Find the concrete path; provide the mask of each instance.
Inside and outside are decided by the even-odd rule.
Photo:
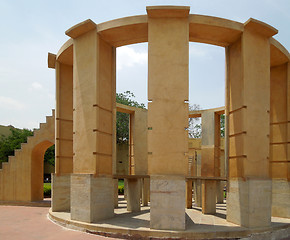
[[[108,238],[100,236],[88,234],[83,232],[74,231],[63,228],[51,222],[47,217],[49,209],[48,207],[34,207],[12,206],[0,206],[0,240],[67,240],[99,240],[108,240],[113,238]]]

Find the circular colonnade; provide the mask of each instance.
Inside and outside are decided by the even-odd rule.
[[[186,177],[188,177],[188,137],[187,133],[188,117],[188,47],[190,41],[210,44],[225,47],[226,53],[226,98],[225,115],[226,123],[225,154],[228,164],[228,175],[227,220],[231,222],[247,228],[263,227],[268,229],[271,225],[271,215],[279,217],[289,217],[289,203],[277,201],[281,192],[272,192],[272,187],[280,185],[288,186],[289,176],[289,144],[290,134],[283,130],[289,129],[290,113],[289,81],[290,75],[289,54],[285,48],[271,36],[279,32],[274,28],[258,20],[250,19],[244,24],[220,18],[189,14],[189,7],[165,6],[147,7],[147,15],[129,17],[98,24],[88,19],[66,31],[70,39],[62,46],[57,55],[48,54],[48,67],[56,69],[56,172],[53,179],[52,213],[69,211],[72,221],[91,223],[114,217],[114,182],[113,177],[116,173],[115,125],[116,107],[115,99],[116,87],[116,47],[148,41],[148,120],[143,121],[147,129],[148,141],[143,142],[143,149],[137,148],[138,139],[130,143],[132,148],[130,155],[135,165],[135,176],[150,175],[150,229],[186,230],[185,201]],[[208,135],[203,136],[201,152],[202,158],[201,166],[203,213],[214,213],[215,201],[210,200],[217,181],[220,176],[217,149],[219,145],[217,114],[213,111],[206,111],[204,117],[212,128]],[[129,180],[129,190],[133,191],[138,184],[137,177]],[[138,114],[134,113],[131,121],[137,123]],[[289,194],[290,189],[286,187],[283,194]],[[132,192],[130,200],[136,198]]]

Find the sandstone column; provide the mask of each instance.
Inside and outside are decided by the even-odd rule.
[[[198,207],[202,207],[202,186],[201,181],[202,180],[198,179],[194,181],[194,195],[195,205]],[[196,150],[195,160],[196,176],[201,176],[201,150],[199,149],[200,150]]]
[[[128,185],[127,202],[127,210],[129,211],[136,212],[140,211],[140,196],[141,186],[140,188],[141,183],[141,179],[136,178],[130,179],[129,177],[128,181]]]
[[[74,163],[73,168],[73,173],[71,177],[71,219],[88,222],[94,222],[98,220],[112,217],[114,214],[114,183],[112,177],[113,165],[112,167],[113,143],[113,120],[115,105],[115,48],[110,45],[101,38],[96,31],[97,25],[90,20],[87,20],[67,30],[66,34],[73,38],[73,149],[74,153],[73,158]]]
[[[266,24],[250,18],[244,25],[244,31],[241,38],[227,48],[228,79],[227,80],[229,105],[226,106],[229,114],[229,184],[227,203],[227,220],[245,227],[265,227],[270,225],[271,221],[271,180],[269,177],[269,158],[270,90],[270,47],[269,38],[278,32],[277,30]]]
[[[290,62],[280,65],[271,67],[271,84],[270,129],[270,168],[272,180],[272,216],[289,218],[290,216],[290,165],[289,161],[290,157]]]
[[[49,54],[48,61],[51,68],[55,68],[56,74],[56,99],[55,122],[55,174],[52,174],[52,211],[70,211],[70,175],[73,169],[73,66],[68,63],[63,63],[57,60],[55,55]]]
[[[219,157],[220,147],[220,116],[213,111],[206,111],[202,113],[202,134],[201,157],[201,177],[220,177],[220,161]],[[202,180],[202,212],[205,214],[214,214],[216,211],[216,180]]]
[[[130,143],[129,148],[130,148],[129,152],[130,158],[130,175],[148,175],[148,161],[147,138],[147,110],[139,108],[141,109],[135,109],[134,113],[130,113]],[[128,196],[127,207],[129,211],[140,211],[140,200],[142,197],[142,191],[145,195],[148,190],[144,189],[144,192],[141,188],[146,187],[149,185],[142,184],[142,180],[140,177],[138,180],[134,179],[128,179]],[[136,190],[136,187],[141,189]],[[133,207],[139,205],[139,207]],[[148,205],[148,199],[147,202]],[[133,206],[130,205],[133,204]]]
[[[219,154],[220,164],[219,163],[220,175],[218,176],[225,178],[225,161],[224,144],[224,139],[220,139],[222,140],[220,144],[219,150]],[[223,203],[224,201],[224,190],[225,182],[223,181],[217,181],[217,185],[216,183],[217,189],[217,203]]]
[[[191,180],[187,180],[186,183],[186,208],[191,209],[192,207],[192,195],[193,185],[193,181]]]
[[[188,123],[188,69],[189,25],[188,19],[189,13],[189,7],[163,6],[164,7],[157,6],[155,7],[147,7],[148,19],[148,55],[149,59],[148,90],[148,169],[151,177],[150,182],[150,227],[154,229],[166,229],[185,230],[185,175],[187,174],[188,164],[187,154],[188,150],[188,134],[186,130]]]

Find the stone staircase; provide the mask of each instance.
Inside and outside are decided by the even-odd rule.
[[[21,149],[16,149],[14,156],[9,156],[8,162],[3,162],[0,171],[0,201],[3,202],[24,202],[39,201],[43,200],[43,160],[46,149],[53,145],[55,140],[55,111],[52,109],[52,116],[46,116],[46,123],[40,123],[40,128],[34,130],[34,135],[27,138],[27,143],[21,143]]]

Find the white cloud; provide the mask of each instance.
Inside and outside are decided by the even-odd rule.
[[[31,86],[32,86],[33,89],[38,90],[42,89],[43,87],[40,83],[36,82],[33,82]]]
[[[0,108],[5,109],[7,109],[20,110],[25,108],[25,105],[22,103],[12,98],[8,97],[0,96]]]
[[[147,52],[137,52],[133,47],[123,46],[124,47],[119,47],[117,50],[117,70],[120,70],[124,68],[125,67],[132,67],[137,64],[140,65],[146,64],[148,61],[148,56]]]

